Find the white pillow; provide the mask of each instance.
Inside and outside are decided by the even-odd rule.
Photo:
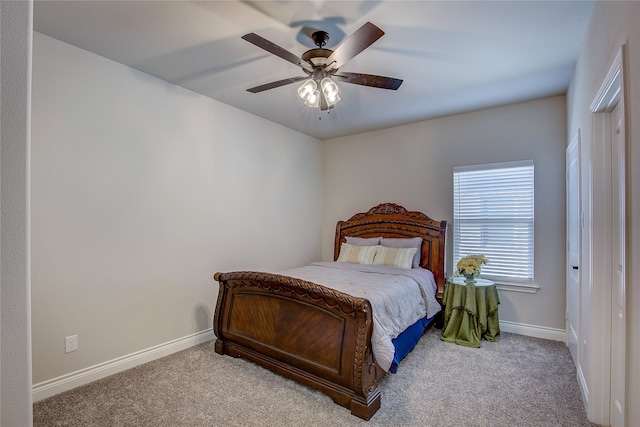
[[[377,246],[355,246],[344,242],[341,246],[340,253],[338,257],[337,262],[357,263],[358,264],[370,265],[374,263],[374,260]]]
[[[409,248],[413,247],[418,248],[414,256],[412,263],[413,268],[420,266],[421,260],[421,247],[424,240],[420,237],[413,238],[382,238],[379,244],[386,247],[395,248]]]
[[[377,245],[375,256],[373,263],[375,265],[387,265],[411,270],[413,258],[418,248],[393,248]]]

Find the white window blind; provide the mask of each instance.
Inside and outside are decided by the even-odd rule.
[[[533,161],[524,161],[461,167],[454,168],[454,259],[456,263],[461,257],[472,254],[483,254],[489,259],[489,263],[482,267],[482,277],[499,282],[533,284],[534,260],[534,169]]]

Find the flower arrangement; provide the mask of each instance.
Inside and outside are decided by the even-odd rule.
[[[474,255],[468,255],[463,257],[459,260],[456,266],[458,273],[466,278],[467,281],[473,282],[480,273],[482,265],[488,264],[488,259],[484,255],[480,254]]]

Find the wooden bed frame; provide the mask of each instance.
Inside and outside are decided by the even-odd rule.
[[[379,408],[381,400],[378,384],[385,372],[376,364],[371,347],[371,337],[373,326],[371,305],[367,299],[354,297],[321,285],[281,275],[261,272],[217,272],[214,277],[220,284],[213,326],[216,339],[215,352],[248,359],[279,374],[321,391],[328,395],[338,404],[350,409],[353,414],[368,421]],[[397,204],[385,203],[336,224],[334,260],[338,258],[340,247],[346,236],[365,237],[423,237],[421,266],[432,270],[438,286],[437,297],[441,301],[445,282],[445,245],[447,221],[435,221],[421,212],[410,212]]]

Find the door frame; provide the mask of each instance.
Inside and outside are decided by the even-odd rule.
[[[566,152],[566,247],[566,298],[567,302],[566,313],[566,343],[569,348],[578,370],[578,374],[579,378],[583,378],[581,370],[580,358],[581,346],[580,344],[582,331],[581,325],[581,302],[582,272],[581,268],[582,252],[582,234],[584,231],[584,214],[582,204],[582,150],[581,131],[579,128],[574,137],[567,147]],[[569,171],[570,167],[569,160],[569,153],[575,149],[577,152],[578,171],[577,192],[577,210],[578,217],[574,219],[578,221],[577,239],[578,265],[578,290],[577,301],[572,301],[570,293],[570,289],[569,285],[572,267],[570,260],[570,231],[571,213],[569,208],[570,202]],[[570,338],[571,330],[571,304],[575,304],[578,316],[578,320],[577,325],[573,325],[576,329],[576,341],[574,344]],[[572,352],[572,345],[576,346]]]
[[[624,134],[625,146],[627,141],[625,81],[626,45],[622,45],[590,107],[591,121],[590,164],[591,168],[590,197],[590,208],[589,271],[589,280],[588,287],[590,306],[581,309],[591,310],[589,326],[589,336],[582,338],[587,340],[588,366],[587,414],[591,421],[609,426],[610,415],[612,303],[613,294],[611,289],[612,275],[612,214],[611,179],[612,169],[610,111],[620,103]],[[625,186],[628,190],[628,177],[625,175]]]

